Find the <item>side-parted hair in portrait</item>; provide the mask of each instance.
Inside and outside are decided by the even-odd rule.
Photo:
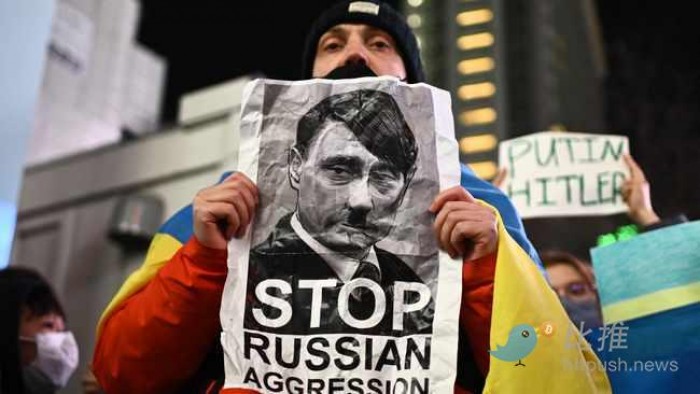
[[[364,89],[330,96],[323,100],[306,113],[299,121],[294,148],[305,158],[310,141],[318,134],[325,122],[336,121],[345,124],[368,150],[377,157],[386,161],[403,174],[406,180],[410,181],[414,171],[418,150],[414,136],[396,102],[389,94],[376,90]]]

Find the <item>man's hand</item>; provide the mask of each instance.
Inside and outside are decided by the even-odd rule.
[[[497,219],[495,213],[490,209],[478,203],[470,193],[460,186],[456,186],[440,193],[435,199],[429,209],[433,213],[437,215],[434,224],[434,228],[440,247],[448,253],[453,258],[459,256],[468,261],[474,260],[492,253],[496,251],[498,243]]]
[[[258,204],[258,188],[245,174],[238,172],[229,176],[220,184],[203,189],[197,193],[193,201],[194,219],[194,235],[202,245],[215,249],[226,249],[228,241],[233,237],[241,237],[245,232],[249,223],[251,222]]]
[[[626,180],[621,189],[623,199],[628,207],[628,214],[635,223],[642,226],[646,226],[660,221],[658,215],[654,212],[651,201],[650,190],[650,186],[645,177],[645,174],[635,161],[628,155],[624,155],[624,159],[630,171],[630,178]]]

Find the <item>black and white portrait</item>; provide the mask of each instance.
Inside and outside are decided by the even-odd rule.
[[[324,91],[302,97],[289,93],[290,86],[268,85],[265,94],[258,166],[258,183],[261,209],[254,226],[249,257],[244,328],[265,332],[298,335],[336,333],[399,336],[431,333],[434,313],[435,284],[437,276],[437,250],[431,228],[432,220],[427,209],[438,188],[434,137],[431,133],[421,141],[420,127],[429,127],[433,119],[410,118],[400,106],[410,107],[411,103],[399,103],[391,93],[376,89],[352,89],[324,96]]]

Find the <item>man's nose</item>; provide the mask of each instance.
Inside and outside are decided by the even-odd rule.
[[[367,50],[362,43],[355,40],[351,40],[346,44],[345,51],[345,57],[343,61],[343,65],[360,64],[368,64],[368,59]]]
[[[561,298],[563,298],[567,296],[565,289],[561,288],[555,288],[553,287],[554,292]]]
[[[369,188],[369,183],[366,179],[362,181],[358,181],[353,184],[350,191],[349,200],[349,205],[353,210],[360,211],[367,211],[371,210],[372,206],[372,200]]]

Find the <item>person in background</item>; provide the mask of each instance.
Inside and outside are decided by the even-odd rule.
[[[561,250],[551,249],[540,251],[540,257],[546,270],[551,286],[556,292],[569,316],[576,326],[582,330],[602,326],[602,315],[593,270],[590,262],[578,258],[572,254]],[[687,218],[682,214],[663,219],[659,217],[652,206],[650,186],[643,171],[630,155],[624,155],[624,160],[630,171],[630,175],[621,188],[621,193],[628,208],[627,213],[634,224],[638,226],[640,232],[646,232],[669,226],[686,222]],[[493,182],[496,187],[501,185],[507,173],[505,169],[501,169]]]
[[[0,271],[0,314],[4,322],[0,326],[0,339],[2,351],[0,355],[0,393],[24,394],[36,394],[53,393],[64,386],[78,365],[78,348],[72,333],[65,330],[65,315],[62,307],[52,288],[42,276],[34,270],[18,267],[10,267]]]
[[[592,268],[590,263],[584,261],[567,252],[556,250],[544,250],[539,253],[546,270],[550,285],[559,297],[572,322],[582,331],[589,328],[594,328],[602,326],[602,317],[599,300]]]

